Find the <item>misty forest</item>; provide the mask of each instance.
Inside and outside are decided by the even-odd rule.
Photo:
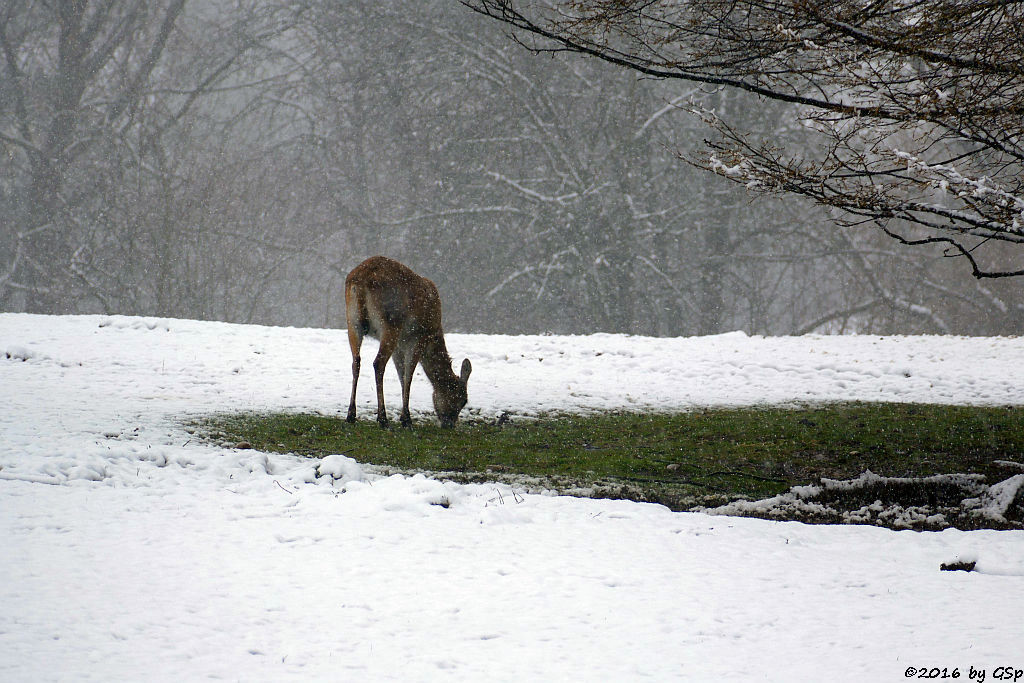
[[[714,334],[734,330],[766,335],[833,333],[998,335],[1024,333],[1024,171],[1024,76],[1018,2],[984,4],[999,16],[939,18],[973,33],[979,45],[947,36],[960,52],[942,52],[924,41],[906,46],[899,64],[866,29],[872,17],[835,18],[771,25],[778,35],[746,34],[735,55],[688,43],[693,54],[668,55],[681,28],[698,24],[664,15],[679,3],[336,0],[5,0],[0,8],[0,310],[56,314],[115,313],[296,326],[344,327],[343,278],[370,254],[389,254],[437,283],[444,300],[446,330],[497,333],[626,333],[663,336]],[[854,95],[883,80],[892,99],[857,110]],[[813,90],[837,107],[787,95]],[[709,18],[728,3],[701,0]],[[829,81],[809,61],[824,58]],[[699,56],[719,71],[690,67]],[[803,80],[778,81],[784,67]],[[904,22],[910,34],[932,21]],[[886,129],[860,127],[882,116]]]

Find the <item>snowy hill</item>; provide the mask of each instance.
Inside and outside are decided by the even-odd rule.
[[[183,418],[212,412],[277,409],[339,413],[347,404],[351,363],[344,332],[123,317],[0,315],[0,645],[0,680],[191,680],[214,677],[248,680],[822,680],[899,680],[911,667],[970,668],[1023,667],[1024,532],[896,532],[870,527],[826,527],[670,512],[659,506],[522,494],[497,484],[460,486],[417,477],[376,478],[340,455],[325,462],[199,444],[182,426]],[[468,411],[481,416],[612,409],[673,410],[704,406],[861,400],[1024,405],[1024,340],[1012,338],[904,337],[753,338],[736,333],[707,338],[655,339],[617,335],[508,337],[449,334],[451,355],[474,361]],[[429,385],[419,374],[413,384],[414,419],[430,417]],[[939,572],[939,564],[959,558],[977,559],[977,572]],[[364,364],[360,410],[371,415],[372,382]],[[390,408],[398,405],[398,382],[388,370]]]

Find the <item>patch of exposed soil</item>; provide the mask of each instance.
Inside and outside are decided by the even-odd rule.
[[[822,479],[819,485],[793,487],[789,492],[759,501],[742,500],[702,510],[711,514],[750,516],[768,519],[801,521],[810,523],[869,524],[898,529],[939,530],[951,527],[961,529],[1024,529],[1024,473],[1014,475],[990,485],[983,474],[955,474],[924,477],[883,477],[867,471],[852,480]]]

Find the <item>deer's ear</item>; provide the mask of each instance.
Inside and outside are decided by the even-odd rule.
[[[461,368],[460,377],[463,383],[467,383],[470,375],[472,371],[472,367],[471,363],[468,358],[463,361]]]

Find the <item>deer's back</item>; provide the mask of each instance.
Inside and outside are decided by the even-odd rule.
[[[347,307],[350,319],[354,312],[358,312],[358,320],[348,322],[362,325],[366,333],[378,338],[385,327],[400,329],[403,337],[413,334],[417,335],[441,330],[441,314],[438,290],[432,281],[417,274],[405,265],[383,256],[375,256],[364,261],[351,271],[346,279],[346,298],[349,303]]]

